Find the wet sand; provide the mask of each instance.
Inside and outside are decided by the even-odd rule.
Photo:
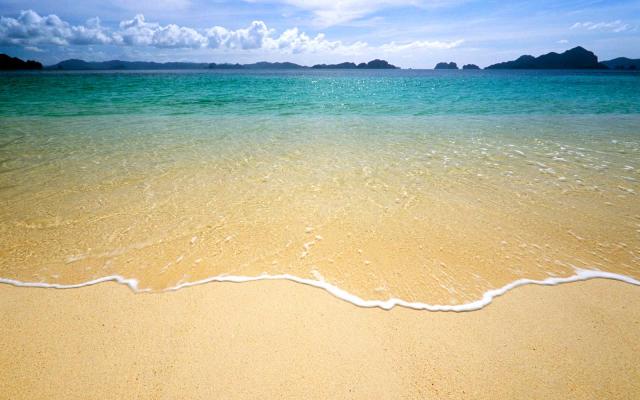
[[[389,311],[360,308],[332,296],[319,289],[284,281],[209,284],[162,294],[134,294],[121,284],[109,283],[68,290],[21,288],[0,284],[0,397],[13,399],[168,398],[493,398],[621,399],[640,398],[640,288],[624,283],[600,279],[551,287],[529,285],[511,291],[480,311],[462,313],[418,311],[400,308]]]
[[[161,290],[224,275],[248,277],[288,274],[305,279],[323,280],[366,300],[399,299],[433,305],[459,306],[480,300],[486,291],[523,279],[567,278],[576,274],[576,268],[605,271],[640,279],[640,165],[639,116],[565,119],[533,117],[455,118],[409,118],[295,117],[267,119],[245,118],[154,117],[27,119],[1,121],[10,128],[30,133],[0,151],[0,160],[15,160],[0,166],[0,277],[23,282],[74,285],[114,275],[138,280],[140,289]]]

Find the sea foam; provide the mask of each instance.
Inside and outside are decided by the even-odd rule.
[[[550,277],[542,280],[528,279],[519,279],[499,288],[489,290],[485,292],[480,299],[468,303],[452,305],[441,305],[416,302],[411,302],[396,298],[392,298],[385,300],[365,300],[338,287],[322,279],[313,279],[301,278],[290,274],[247,276],[222,275],[191,282],[182,283],[164,290],[165,291],[172,291],[213,282],[228,282],[239,283],[266,280],[287,280],[323,289],[336,297],[363,308],[381,308],[385,310],[389,310],[396,306],[404,307],[417,310],[463,312],[479,310],[490,304],[494,298],[501,296],[507,292],[518,287],[531,284],[550,286],[593,279],[607,279],[620,281],[635,285],[640,286],[640,281],[628,276],[603,271],[575,268],[575,274],[568,277]],[[0,278],[0,283],[8,284],[21,287],[29,287],[63,289],[70,289],[93,285],[104,282],[113,281],[127,286],[136,293],[149,292],[149,289],[140,289],[136,279],[112,275],[77,284],[53,284],[42,282],[26,282],[4,278]]]

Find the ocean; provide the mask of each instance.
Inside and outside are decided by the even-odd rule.
[[[139,291],[158,292],[216,280],[288,279],[321,287],[358,305],[390,307],[397,304],[418,308],[453,310],[477,309],[510,288],[530,282],[552,284],[596,276],[640,283],[640,73],[588,71],[294,70],[290,71],[142,71],[1,73],[0,87],[0,281],[17,285],[71,287],[115,279]]]

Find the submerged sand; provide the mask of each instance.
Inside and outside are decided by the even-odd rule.
[[[461,305],[480,300],[485,292],[519,280],[574,276],[576,268],[605,271],[640,279],[640,146],[637,133],[639,117],[557,118],[325,118],[297,117],[272,119],[238,118],[103,118],[17,119],[2,123],[24,134],[0,150],[0,159],[8,160],[0,169],[0,278],[24,282],[74,285],[114,275],[138,280],[140,289],[160,290],[223,275],[248,276],[289,274],[304,279],[323,280],[365,300],[386,300],[392,298],[437,305]]]
[[[398,307],[390,311],[359,308],[315,288],[284,281],[209,284],[162,294],[134,294],[124,286],[110,283],[69,290],[19,288],[0,284],[0,397],[16,399],[159,398],[483,398],[631,399],[640,397],[640,288],[616,281],[598,279],[552,287],[529,285],[510,292],[480,311],[461,313],[416,311]]]

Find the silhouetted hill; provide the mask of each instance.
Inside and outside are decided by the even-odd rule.
[[[49,70],[158,70],[181,69],[203,69],[207,68],[209,64],[205,63],[171,62],[162,63],[139,61],[128,61],[114,60],[99,62],[89,62],[77,59],[69,59],[53,65],[45,67]]]
[[[375,60],[370,61],[367,63],[362,63],[358,64],[357,68],[368,69],[400,69],[397,66],[390,64],[385,60],[377,59],[373,59]]]
[[[640,59],[631,59],[624,57],[619,57],[614,59],[601,62],[605,65],[611,69],[620,70],[640,70]]]
[[[308,68],[294,63],[288,62],[266,62],[262,61],[264,62],[260,62],[249,64],[231,64],[227,63],[219,64],[213,63],[209,64],[208,68],[211,69],[295,69]]]
[[[15,57],[11,57],[5,54],[0,54],[0,70],[39,70],[43,68],[42,64],[36,61],[31,60],[25,61]]]
[[[474,64],[466,64],[461,68],[464,70],[479,70],[480,68],[480,67]]]
[[[250,70],[267,69],[303,69],[309,67],[289,62],[258,62],[249,64],[213,63],[204,63],[170,62],[164,63],[137,61],[126,61],[116,60],[97,62],[89,62],[77,59],[69,59],[50,66],[45,67],[48,70],[162,70],[185,69],[246,69]],[[351,62],[332,65],[320,64],[310,68],[325,69],[333,68],[340,69],[348,68],[377,69],[394,69],[399,67],[394,66],[383,60],[376,59],[366,63],[356,64]]]
[[[357,67],[356,63],[350,62],[342,62],[344,63],[334,64],[317,64],[312,66],[311,68],[316,69],[356,69]]]
[[[529,55],[524,55],[513,61],[498,63],[487,67],[486,69],[607,69],[606,65],[599,63],[596,55],[590,51],[579,46],[560,54],[553,52],[537,57]]]
[[[289,62],[259,62],[255,63],[249,64],[244,64],[242,68],[249,69],[296,69],[307,68],[307,67],[293,63]]]
[[[398,69],[400,68],[389,63],[385,60],[375,59],[365,63],[356,64],[352,62],[345,62],[337,64],[320,64],[314,65],[310,68],[317,69]]]
[[[458,68],[457,64],[454,62],[450,62],[448,63],[444,62],[440,62],[438,63],[437,63],[434,69],[438,70],[443,69],[448,69],[457,70]]]
[[[346,62],[335,64],[317,64],[309,67],[289,62],[258,62],[249,64],[174,62],[160,63],[156,62],[115,60],[96,62],[90,62],[78,59],[68,59],[54,65],[43,67],[47,70],[153,70],[198,69],[246,69],[250,70],[269,69],[304,69],[308,68],[319,69],[395,69],[400,68],[380,59],[375,59],[366,63],[356,64],[352,62]],[[486,67],[486,69],[603,69],[640,70],[640,59],[632,59],[621,57],[599,63],[596,54],[581,47],[576,47],[559,54],[553,52],[536,57],[529,55],[524,55],[515,60],[499,63]],[[30,60],[26,62],[0,53],[0,70],[21,69],[42,69],[42,63]],[[456,62],[439,62],[434,69],[458,69]],[[466,70],[480,69],[476,64],[466,64],[461,68]]]
[[[237,63],[235,64],[226,63],[218,64],[214,63],[210,63],[207,68],[210,69],[242,69],[243,65]]]

